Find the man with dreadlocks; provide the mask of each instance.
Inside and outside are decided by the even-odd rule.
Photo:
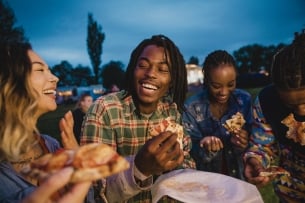
[[[150,189],[156,176],[168,171],[178,168],[195,168],[195,164],[189,154],[191,141],[189,137],[184,134],[183,145],[183,150],[181,150],[180,145],[177,141],[177,133],[163,132],[156,136],[151,138],[148,132],[149,126],[155,126],[165,119],[169,118],[173,122],[182,124],[181,114],[183,110],[183,106],[187,91],[187,77],[184,59],[176,45],[168,38],[162,35],[155,35],[148,39],[143,40],[132,52],[126,73],[126,89],[100,97],[91,107],[87,113],[83,125],[83,130],[81,140],[81,145],[94,142],[103,143],[110,145],[121,155],[127,158],[130,163],[130,168],[119,174],[102,181],[102,187],[97,190],[104,198],[104,201],[115,202],[151,202],[152,198],[150,193]]]
[[[266,185],[269,181],[273,180],[274,189],[281,202],[305,202],[305,128],[305,34],[304,30],[300,33],[296,33],[293,42],[288,46],[279,51],[274,57],[271,70],[273,84],[262,89],[255,101],[253,111],[255,122],[251,136],[250,143],[250,147],[244,157],[245,163],[245,176],[248,181],[258,186]],[[270,165],[275,165],[278,159],[278,165],[288,171],[291,175],[273,176],[267,177],[259,176],[259,173],[266,170]]]

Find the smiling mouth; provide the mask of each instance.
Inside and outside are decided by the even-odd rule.
[[[228,97],[217,97],[217,101],[220,102],[226,102],[228,99]]]
[[[150,84],[144,83],[142,83],[141,86],[146,89],[152,90],[156,90],[159,88],[155,86]]]
[[[50,95],[56,95],[56,90],[52,89],[48,89],[50,90],[45,90],[44,89],[43,94]]]

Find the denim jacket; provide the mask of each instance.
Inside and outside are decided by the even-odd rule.
[[[1,203],[8,202],[12,203],[17,202],[19,202],[29,194],[35,190],[36,186],[27,181],[19,174],[14,170],[12,165],[8,162],[3,160],[0,164],[0,201]],[[50,152],[55,152],[58,148],[59,150],[60,146],[59,142],[55,139],[49,136],[45,135],[41,135],[44,141],[47,148]]]
[[[22,200],[36,189],[36,186],[32,184],[23,178],[20,174],[15,171],[10,163],[6,161],[2,161],[0,164],[0,203],[18,203],[22,201]],[[54,138],[47,135],[41,135],[43,141],[46,147],[50,153],[54,153],[59,149],[61,149],[60,143]],[[91,187],[88,192],[88,193],[84,202],[89,203],[96,203],[100,201],[95,201],[93,192],[93,188]]]
[[[251,109],[252,101],[251,95],[247,92],[239,89],[234,90],[229,99],[229,105],[228,110],[219,120],[212,116],[211,112],[209,107],[210,103],[208,99],[208,91],[205,87],[202,91],[191,97],[185,102],[186,110],[183,116],[183,121],[184,127],[191,137],[192,143],[191,155],[195,161],[197,169],[200,170],[219,173],[224,173],[227,175],[241,179],[243,179],[243,168],[242,153],[244,152],[239,150],[232,145],[230,141],[231,135],[223,126],[226,120],[231,118],[231,116],[238,112],[242,113],[246,122],[244,127],[248,132],[250,134],[252,120],[252,113]],[[224,145],[223,149],[217,152],[207,152],[204,148],[200,147],[200,140],[206,136],[215,136],[221,139]]]

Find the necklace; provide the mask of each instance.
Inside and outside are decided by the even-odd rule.
[[[11,161],[11,164],[26,164],[32,161],[33,160],[35,160],[41,157],[42,155],[43,157],[43,153],[41,153],[35,156],[31,156],[27,158],[22,159],[17,161]]]
[[[11,161],[12,166],[15,170],[16,172],[20,173],[21,170],[26,166],[31,163],[31,161],[35,160],[41,157],[45,154],[44,151],[39,143],[39,141],[37,144],[32,147],[29,151],[22,155],[21,155],[19,160],[15,161]],[[25,179],[35,185],[38,185],[38,180],[35,178],[24,177]]]

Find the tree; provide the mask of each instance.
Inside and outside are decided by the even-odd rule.
[[[277,45],[279,46],[268,46],[268,47],[256,44],[252,44],[254,45],[249,45],[242,47],[236,51],[233,52],[233,55],[235,58],[238,70],[240,74],[249,73],[256,73],[263,69],[268,71],[269,73],[270,69],[273,55],[282,47],[285,45],[281,44]]]
[[[198,57],[192,56],[191,56],[188,62],[188,64],[192,64],[199,65],[199,61]]]
[[[125,72],[123,68],[123,63],[119,61],[110,61],[109,63],[104,65],[102,68],[101,74],[103,87],[107,90],[109,90],[110,89],[112,85],[116,85],[119,89],[121,89],[125,87]]]
[[[14,26],[17,21],[17,20],[15,17],[14,11],[12,10],[6,1],[2,0],[0,0],[0,40],[7,41],[21,41],[28,42],[28,39],[25,37],[23,28],[20,26]]]
[[[56,65],[52,68],[52,73],[56,75],[59,79],[58,86],[64,86],[73,85],[72,78],[72,74],[71,74],[73,69],[72,65],[68,62],[66,61],[62,61],[60,64]]]
[[[73,69],[71,73],[72,77],[72,82],[73,80],[74,85],[79,86],[87,86],[91,84],[91,69],[88,67],[84,67],[80,65],[77,66],[77,67]]]
[[[99,82],[99,78],[98,78],[100,70],[101,60],[102,48],[102,44],[105,38],[105,34],[102,31],[102,27],[99,25],[97,23],[93,18],[93,16],[90,12],[88,15],[88,21],[87,40],[87,48],[91,63],[93,67],[94,75],[94,80],[97,85]]]

